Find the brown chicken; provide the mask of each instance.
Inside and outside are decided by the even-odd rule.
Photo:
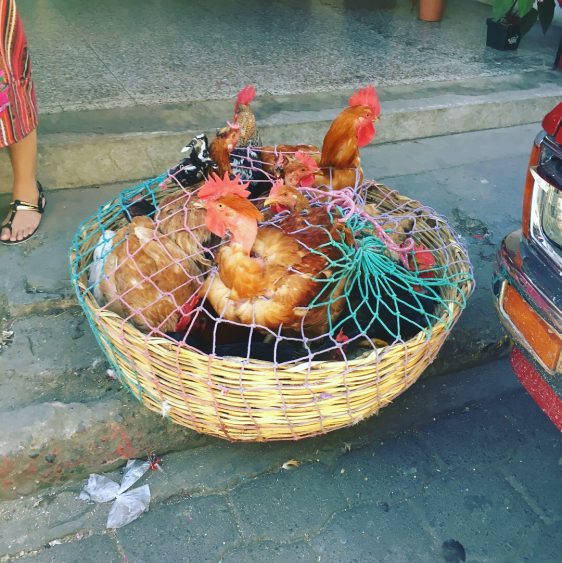
[[[190,260],[185,258],[184,252],[168,237],[159,235],[152,220],[145,216],[135,216],[131,222],[117,231],[113,237],[111,250],[105,258],[103,277],[99,283],[99,288],[108,309],[131,321],[138,327],[151,333],[169,332],[174,331],[182,316],[188,312],[185,306],[199,289],[201,284],[199,268]]]
[[[283,180],[286,185],[296,187],[311,187],[315,181],[315,176],[319,171],[317,163],[313,156],[302,151],[297,151],[294,155],[285,165],[283,171]]]
[[[375,130],[373,122],[377,120],[380,113],[380,105],[375,88],[371,85],[360,90],[350,97],[347,108],[342,111],[334,120],[324,138],[319,164],[321,171],[316,177],[314,185],[319,186],[325,185],[335,190],[353,186],[363,181],[363,173],[360,162],[359,148],[368,144],[375,137]]]
[[[278,228],[289,235],[297,237],[300,243],[308,248],[320,250],[325,256],[334,261],[341,257],[341,252],[331,242],[344,242],[350,246],[354,244],[354,238],[350,230],[337,220],[339,217],[333,215],[333,212],[329,212],[325,205],[311,207],[307,198],[297,189],[291,186],[281,185],[273,188],[264,204],[271,206],[278,210],[288,210],[292,212],[277,223]]]
[[[216,164],[218,174],[222,177],[226,171],[230,175],[232,171],[230,159],[230,154],[237,145],[240,139],[240,124],[227,122],[227,126],[217,131],[216,135],[210,145],[209,150],[210,156]]]
[[[280,327],[284,332],[293,334],[320,335],[328,330],[330,317],[335,320],[343,307],[343,299],[337,299],[343,289],[344,281],[330,282],[334,274],[329,261],[324,255],[331,257],[338,252],[323,247],[329,243],[331,236],[341,239],[340,227],[309,228],[297,233],[292,232],[298,224],[298,220],[289,215],[293,222],[287,222],[287,233],[283,225],[257,228],[262,215],[252,203],[237,196],[227,196],[207,203],[206,223],[210,230],[219,236],[224,236],[228,230],[232,240],[217,252],[218,275],[207,279],[200,294],[206,296],[212,306],[224,319],[277,331]],[[317,297],[320,305],[308,308]],[[331,305],[323,303],[330,298]]]
[[[261,145],[259,132],[257,128],[255,116],[250,106],[255,96],[255,89],[252,85],[247,85],[238,93],[234,110],[234,122],[240,124],[240,135],[239,146],[257,146]]]
[[[320,152],[318,147],[312,145],[302,144],[295,145],[281,144],[279,145],[268,145],[260,147],[259,152],[259,158],[265,172],[272,176],[283,177],[285,168],[288,163],[293,160],[297,152],[301,152],[310,156],[318,163],[320,159]]]
[[[241,184],[238,176],[233,181],[228,178],[229,173],[225,172],[223,178],[212,173],[204,186],[197,191],[178,191],[167,196],[160,201],[158,212],[155,217],[157,228],[165,234],[183,250],[186,256],[195,261],[201,268],[206,269],[210,266],[210,261],[205,255],[205,250],[214,236],[205,225],[206,212],[200,201],[205,200],[216,199],[229,193],[235,193],[241,197],[247,198],[250,193],[247,189],[248,184]]]

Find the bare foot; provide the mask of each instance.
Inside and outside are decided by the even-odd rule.
[[[28,210],[18,210],[15,215],[10,228],[1,228],[0,240],[14,242],[21,241],[32,233],[39,225],[41,218],[41,214],[37,212]],[[18,195],[14,194],[14,199],[18,199],[37,206],[39,194],[36,186],[31,190],[26,190],[29,194],[22,193]],[[11,211],[7,216],[3,223],[7,222],[10,216]]]

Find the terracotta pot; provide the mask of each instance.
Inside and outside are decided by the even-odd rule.
[[[420,20],[427,21],[441,21],[444,9],[445,0],[419,0],[419,10],[418,14]]]

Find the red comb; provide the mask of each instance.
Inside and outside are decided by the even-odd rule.
[[[302,151],[297,151],[294,156],[299,161],[305,166],[309,169],[314,170],[318,169],[317,163],[313,157],[306,153]]]
[[[269,197],[276,196],[277,196],[279,192],[284,185],[284,183],[282,179],[277,179],[273,184],[271,188],[269,193]]]
[[[210,201],[218,199],[226,195],[237,195],[246,199],[251,193],[246,189],[250,183],[241,184],[240,180],[240,176],[237,174],[233,180],[230,179],[227,172],[225,172],[224,178],[221,179],[217,174],[211,173],[209,178],[208,178],[200,189],[198,195],[200,199]]]
[[[238,93],[235,105],[235,113],[238,109],[239,105],[247,105],[251,103],[255,97],[256,91],[254,87],[250,85],[247,85]]]
[[[359,90],[349,98],[348,104],[350,107],[355,106],[368,106],[372,109],[374,113],[378,115],[380,112],[380,105],[377,93],[373,84]]]

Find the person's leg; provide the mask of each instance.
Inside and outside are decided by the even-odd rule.
[[[38,201],[38,192],[36,178],[37,136],[35,129],[24,138],[8,147],[13,173],[12,199],[36,205]],[[21,240],[31,234],[37,227],[41,219],[40,213],[26,210],[18,210],[13,220],[11,229],[4,228],[0,234],[0,239],[15,241]]]

